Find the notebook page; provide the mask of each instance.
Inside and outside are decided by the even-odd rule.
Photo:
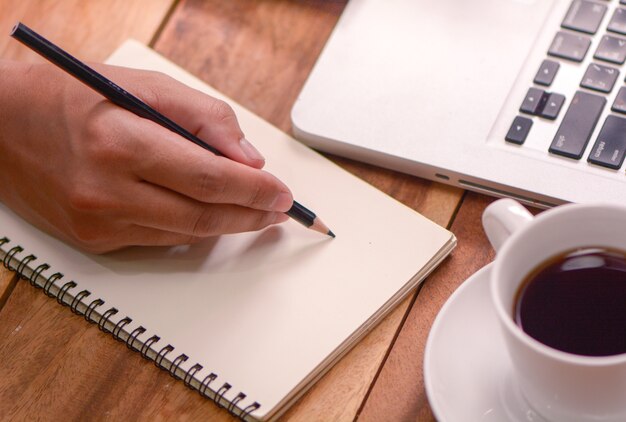
[[[79,290],[88,289],[92,294],[85,302],[101,297],[105,302],[100,312],[113,306],[120,311],[109,320],[114,323],[128,315],[134,321],[124,328],[129,333],[140,324],[148,330],[137,338],[143,342],[156,333],[162,339],[151,347],[157,352],[169,343],[176,349],[166,356],[169,361],[183,352],[190,358],[179,367],[185,371],[197,362],[205,367],[194,376],[199,382],[212,371],[219,376],[211,388],[218,389],[225,381],[233,386],[223,396],[232,401],[240,391],[248,396],[238,404],[242,409],[255,400],[262,405],[252,416],[261,420],[274,416],[314,378],[376,317],[381,315],[451,250],[455,242],[452,234],[345,171],[230,100],[226,99],[234,108],[245,135],[266,158],[266,169],[286,183],[300,202],[316,212],[338,236],[334,239],[309,230],[292,220],[260,232],[224,236],[195,245],[170,248],[134,248],[101,256],[86,254],[36,230],[0,204],[0,236],[5,236],[65,275],[63,281],[76,280]],[[195,88],[217,97],[224,98],[205,84],[137,42],[128,41],[108,61],[113,64],[162,71]]]

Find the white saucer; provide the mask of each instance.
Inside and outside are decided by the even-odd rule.
[[[500,329],[490,298],[489,279],[491,263],[474,274],[455,291],[441,309],[432,327],[426,345],[424,363],[424,376],[426,390],[432,410],[437,420],[442,422],[471,421],[530,421],[537,422],[546,420],[529,407],[519,390],[512,375],[511,363],[500,333]]]

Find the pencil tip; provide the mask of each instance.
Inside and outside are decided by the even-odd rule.
[[[309,228],[320,233],[325,234],[329,236],[334,238],[335,234],[321,221],[321,219],[316,217],[313,223]]]

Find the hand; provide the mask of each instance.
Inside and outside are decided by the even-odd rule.
[[[101,253],[133,245],[170,245],[191,243],[206,237],[229,233],[257,230],[286,220],[285,212],[292,206],[293,198],[287,187],[272,175],[262,170],[264,159],[244,137],[233,111],[227,104],[183,85],[162,74],[103,65],[93,67],[230,158],[218,157],[151,121],[139,117],[113,104],[63,71],[50,64],[32,65],[0,60],[0,200],[38,227],[89,252]]]

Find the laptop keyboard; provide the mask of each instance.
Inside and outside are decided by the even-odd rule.
[[[515,117],[505,137],[507,143],[523,145],[532,129],[534,118],[554,122],[555,133],[548,150],[552,154],[574,160],[585,160],[592,165],[615,170],[621,169],[626,153],[626,88],[622,66],[626,61],[626,0],[620,0],[609,19],[605,20],[612,0],[573,0],[547,52],[547,57],[541,64],[519,108],[519,115]],[[569,99],[565,94],[549,90],[558,75],[562,62],[582,63],[589,54],[593,54],[576,91]],[[608,101],[608,97],[614,90],[618,90],[610,109],[611,113],[605,118],[597,137],[591,140]],[[594,37],[600,37],[594,52],[590,51]],[[595,142],[585,157],[585,151],[590,141]],[[564,112],[559,125],[554,121]]]

